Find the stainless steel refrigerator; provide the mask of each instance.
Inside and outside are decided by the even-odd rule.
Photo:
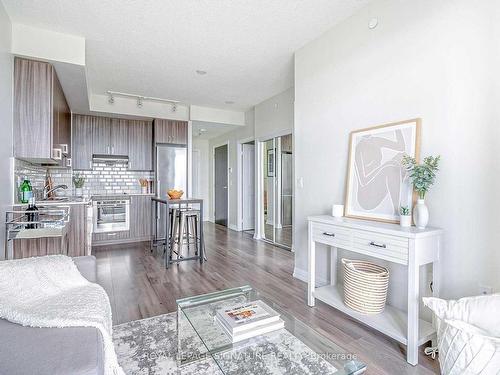
[[[184,190],[183,198],[187,196],[187,147],[184,146],[163,144],[156,146],[155,155],[155,183],[156,195],[160,198],[167,199],[167,192],[169,189]],[[158,235],[162,237],[164,236],[166,221],[165,223],[166,212],[158,212],[157,225]]]

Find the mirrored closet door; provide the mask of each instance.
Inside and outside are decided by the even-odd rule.
[[[264,227],[263,234],[264,239],[275,244],[291,249],[292,243],[292,230],[293,226],[292,215],[293,193],[293,163],[292,134],[278,137],[263,142],[262,168],[263,172],[263,194],[261,195],[263,200],[263,223]]]

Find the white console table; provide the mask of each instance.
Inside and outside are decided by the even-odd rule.
[[[435,330],[432,323],[419,318],[419,266],[433,263],[433,296],[439,296],[439,283],[438,266],[440,243],[443,230],[435,228],[420,230],[414,227],[403,228],[396,224],[392,224],[345,218],[336,218],[325,215],[308,217],[308,305],[312,307],[318,299],[407,346],[407,362],[413,365],[418,364],[418,350],[419,346],[435,337]],[[407,266],[408,295],[407,312],[389,305],[379,314],[371,315],[359,313],[344,305],[342,285],[337,285],[337,248]],[[331,253],[331,281],[329,285],[316,288],[316,243],[329,244]]]

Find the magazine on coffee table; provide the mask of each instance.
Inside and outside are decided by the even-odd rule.
[[[279,314],[263,302],[259,300],[225,309],[218,310],[216,314],[216,319],[227,334],[231,337],[233,342],[239,341],[273,331],[284,327],[284,323]]]

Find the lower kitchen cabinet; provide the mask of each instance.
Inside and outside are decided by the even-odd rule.
[[[150,240],[152,235],[151,226],[151,214],[152,210],[151,206],[151,196],[131,196],[130,217],[130,227],[131,237],[140,240]]]
[[[111,243],[115,243],[126,242],[130,237],[130,231],[117,231],[115,232],[111,232],[93,233],[93,246],[98,245],[105,245]]]
[[[87,226],[87,211],[88,205],[84,204],[75,204],[71,206],[69,222],[67,224],[67,233],[65,238],[47,238],[31,239],[13,240],[13,255],[14,259],[38,256],[58,254],[63,254],[72,257],[88,255],[90,254],[88,246],[87,235],[89,228]],[[51,205],[51,209],[57,206]]]

